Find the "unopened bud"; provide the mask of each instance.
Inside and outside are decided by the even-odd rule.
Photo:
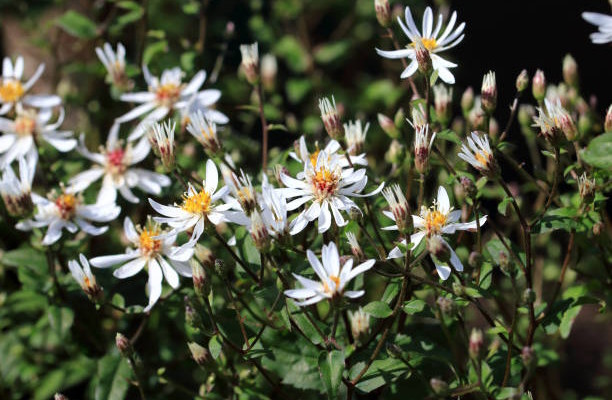
[[[441,237],[437,235],[434,235],[427,240],[427,246],[428,250],[431,255],[435,256],[435,258],[441,262],[448,262],[451,256],[449,248]]]
[[[393,139],[390,145],[388,150],[385,154],[385,160],[392,164],[398,164],[402,163],[403,159],[404,149],[403,145],[401,145],[399,141],[395,139]]]
[[[347,152],[351,155],[357,155],[362,153],[365,143],[367,132],[369,128],[369,123],[366,123],[364,127],[359,119],[355,121],[350,121],[344,124],[345,140],[347,148]]]
[[[612,105],[610,105],[608,109],[605,117],[604,128],[605,132],[612,132]]]
[[[528,87],[529,81],[529,77],[527,71],[528,70],[523,69],[518,76],[516,80],[516,88],[518,92],[522,92]]]
[[[348,242],[351,248],[351,251],[355,259],[355,262],[362,262],[365,260],[365,256],[363,251],[361,247],[356,238],[355,234],[352,232],[347,232],[346,234]]]
[[[431,56],[428,49],[424,46],[423,42],[419,39],[417,39],[414,44],[415,44],[415,49],[416,59],[418,63],[418,68],[424,75],[429,76],[433,68],[432,65],[432,61]]]
[[[497,120],[495,118],[491,117],[489,120],[489,124],[488,131],[490,137],[495,138],[499,133],[499,124]]]
[[[590,204],[594,199],[595,195],[596,183],[594,179],[589,179],[585,172],[578,178],[579,193],[582,200],[584,204]]]
[[[451,314],[454,308],[454,303],[452,299],[445,297],[440,297],[442,296],[438,297],[436,301],[442,313],[447,314]]]
[[[132,346],[127,337],[122,334],[118,332],[115,339],[117,350],[118,348],[119,352],[123,357],[128,358],[132,356],[134,351]]]
[[[169,172],[175,167],[175,161],[174,146],[175,148],[174,137],[176,123],[169,120],[163,123],[155,123],[152,130],[154,137],[154,142],[163,165]]]
[[[461,99],[461,106],[462,110],[466,115],[474,106],[474,102],[475,100],[474,95],[474,91],[472,87],[468,87],[463,93]]]
[[[460,180],[461,184],[462,187],[467,197],[473,198],[477,193],[477,189],[475,184],[472,179],[466,176],[461,176]]]
[[[449,389],[449,386],[447,382],[441,379],[437,378],[431,378],[430,381],[430,385],[434,393],[439,396],[445,396]]]
[[[399,131],[395,125],[395,123],[388,117],[383,114],[379,113],[377,114],[379,124],[383,130],[387,135],[393,139],[395,139],[399,138]]]
[[[210,283],[206,271],[200,263],[196,260],[191,260],[192,274],[193,283],[195,292],[199,297],[207,297],[210,290]]]
[[[530,304],[534,303],[536,299],[536,295],[533,289],[529,288],[526,288],[523,293],[522,298],[523,302],[526,304]]]
[[[240,46],[240,51],[242,56],[242,60],[241,65],[247,79],[250,84],[256,84],[259,78],[259,66],[258,43],[256,42],[252,44],[244,44]]]
[[[543,71],[538,69],[535,74],[532,81],[532,93],[535,99],[540,102],[545,98],[546,90],[546,80]]]
[[[584,113],[579,116],[578,123],[578,129],[583,135],[588,133],[592,130],[593,126],[593,122],[591,118],[588,113]]]
[[[422,174],[426,173],[428,168],[429,152],[435,138],[435,132],[429,138],[429,127],[427,124],[422,127],[416,130],[415,135],[414,149],[415,159],[415,168],[418,172]]]
[[[323,123],[326,130],[328,134],[332,139],[339,140],[341,139],[344,133],[340,117],[335,101],[334,97],[332,95],[332,102],[327,98],[319,99],[319,106]]]
[[[276,57],[272,54],[265,54],[261,59],[261,74],[262,82],[266,90],[272,90],[274,87],[278,69]]]
[[[524,346],[521,352],[521,358],[525,366],[530,366],[534,360],[535,359],[535,355],[534,351],[532,347]]]
[[[207,365],[211,361],[211,357],[209,351],[205,348],[197,343],[193,342],[189,342],[188,347],[194,360],[198,365],[203,366]]]
[[[452,87],[447,88],[444,84],[438,84],[433,87],[434,97],[434,106],[437,120],[442,126],[446,127],[449,121],[450,121],[452,105],[452,93],[453,95]]]
[[[380,25],[385,28],[389,26],[391,22],[391,13],[390,6],[388,0],[375,0],[374,2],[376,14],[377,19]]]
[[[495,111],[497,103],[497,88],[496,83],[495,72],[491,71],[484,75],[482,84],[481,89],[481,107],[487,114],[491,115]]]
[[[574,58],[568,53],[563,60],[563,65],[562,69],[564,82],[568,85],[573,87],[577,86],[578,82],[578,67],[576,62]]]
[[[212,252],[209,248],[202,245],[198,243],[195,246],[195,255],[197,260],[201,262],[203,266],[210,269],[214,268],[215,264],[215,258]]]
[[[370,314],[366,313],[361,307],[353,313],[349,312],[349,316],[351,325],[351,331],[354,339],[358,342],[364,343],[369,333]]]
[[[404,125],[406,120],[405,118],[405,114],[404,109],[400,107],[396,112],[393,120],[397,129],[401,129]]]
[[[472,359],[478,359],[480,356],[484,341],[483,334],[481,330],[477,328],[473,328],[470,335],[469,342],[469,354]]]
[[[409,205],[404,194],[398,184],[394,184],[383,189],[383,195],[388,204],[398,229],[402,233],[407,233],[412,224],[412,218],[409,212]]]

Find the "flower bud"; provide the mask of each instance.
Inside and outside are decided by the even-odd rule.
[[[483,334],[481,330],[477,328],[473,328],[470,335],[469,342],[469,354],[472,359],[479,359],[483,345],[484,341]]]
[[[201,262],[203,266],[210,269],[214,268],[215,264],[215,258],[213,254],[210,249],[198,243],[195,246],[195,255],[197,260]]]
[[[394,123],[397,128],[397,129],[401,129],[404,125],[406,120],[405,118],[405,114],[404,109],[400,107],[396,112],[393,119]]]
[[[242,58],[241,66],[244,72],[248,82],[253,85],[256,84],[259,78],[259,66],[258,43],[257,42],[248,45],[244,44],[240,46],[240,50]]]
[[[415,52],[419,70],[425,75],[428,76],[431,74],[433,68],[432,65],[432,61],[431,56],[428,49],[424,45],[422,41],[419,39],[415,41]]]
[[[481,89],[481,107],[487,114],[491,115],[495,111],[497,103],[497,91],[495,73],[496,72],[490,71],[484,75],[482,84]]]
[[[448,383],[445,381],[441,379],[437,378],[431,378],[430,381],[430,385],[434,393],[439,396],[445,396],[447,393],[449,389]]]
[[[427,124],[422,127],[416,130],[415,135],[414,149],[415,159],[415,168],[419,173],[423,174],[427,172],[428,167],[429,153],[432,145],[436,135],[437,134],[433,133],[430,138],[428,134],[429,128]]]
[[[174,144],[174,135],[176,123],[169,120],[163,123],[154,123],[153,128],[154,142],[163,165],[169,171],[173,169],[175,165]]]
[[[193,342],[188,342],[188,347],[195,362],[199,365],[204,366],[210,363],[212,359],[208,350],[202,346],[197,343]]]
[[[522,104],[519,106],[518,115],[518,120],[521,126],[530,126],[531,122],[532,122],[536,112],[536,108],[529,104]]]
[[[388,117],[383,114],[379,113],[377,114],[379,124],[383,130],[390,138],[395,139],[399,138],[400,134],[394,122]]]
[[[600,222],[595,223],[592,228],[592,231],[595,236],[599,236],[602,232],[604,228],[604,226],[603,222],[599,221]]]
[[[412,224],[412,218],[409,212],[409,206],[404,194],[398,184],[394,184],[383,189],[382,193],[388,204],[399,231],[403,233],[407,233]]]
[[[351,331],[354,339],[358,342],[364,343],[369,333],[369,326],[370,316],[367,312],[366,314],[361,307],[353,313],[349,312],[349,317],[351,325]]]
[[[449,248],[441,237],[437,235],[434,235],[427,240],[427,246],[429,253],[441,262],[448,262],[451,256]]]
[[[347,147],[347,152],[351,155],[357,155],[361,153],[363,149],[367,132],[369,128],[369,123],[366,123],[364,128],[360,120],[350,121],[346,124],[344,124],[345,138],[346,143]]]
[[[497,137],[499,133],[499,124],[497,120],[495,118],[491,117],[489,120],[489,126],[488,128],[489,136],[493,138]]]
[[[563,60],[563,65],[562,69],[564,82],[569,86],[573,86],[573,87],[577,86],[578,82],[578,67],[576,62],[574,58],[568,53]]]
[[[327,98],[319,99],[319,106],[321,113],[321,117],[325,128],[328,134],[332,139],[339,140],[342,138],[344,132],[334,97],[332,95],[332,102]]]
[[[610,105],[608,109],[605,117],[604,128],[605,132],[612,132],[612,105]]]
[[[523,69],[518,76],[516,80],[516,88],[518,92],[522,92],[528,87],[529,81],[529,77],[527,71],[528,70]]]
[[[583,135],[590,132],[592,130],[593,126],[593,122],[591,118],[588,113],[584,113],[579,116],[578,123],[578,129]]]
[[[583,173],[578,179],[579,193],[583,203],[586,204],[590,204],[594,199],[595,195],[596,183],[594,179],[588,179],[586,173]]]
[[[206,297],[210,291],[210,283],[206,271],[200,262],[196,260],[191,260],[192,273],[192,277],[195,293],[200,297]]]
[[[412,120],[412,125],[415,130],[416,131],[424,129],[427,123],[426,113],[423,104],[418,104],[418,106],[413,107],[411,112]]]
[[[191,300],[188,296],[184,296],[185,314],[185,321],[187,325],[194,329],[198,329],[201,324],[201,320],[198,314],[195,309]]]
[[[385,28],[389,26],[391,22],[391,13],[390,6],[388,0],[375,0],[374,2],[376,14],[376,17],[380,25]]]
[[[355,259],[356,264],[357,263],[365,261],[365,257],[364,253],[353,232],[347,232],[346,235],[347,236],[347,240],[351,248],[351,251]]]
[[[464,114],[467,114],[474,106],[474,92],[472,87],[468,87],[463,93],[461,99],[461,107]]]
[[[443,127],[447,126],[448,122],[450,121],[452,105],[452,88],[448,88],[442,84],[438,84],[433,87],[434,97],[434,106],[437,119]]]
[[[259,211],[254,211],[251,215],[251,225],[250,234],[255,246],[260,252],[264,253],[268,251],[270,244],[270,238],[268,230],[266,227]]]
[[[117,349],[118,349],[120,354],[125,358],[130,358],[133,354],[134,350],[132,346],[127,337],[122,334],[118,332],[115,339]]]
[[[526,288],[523,293],[522,298],[523,302],[526,304],[530,304],[534,303],[536,299],[536,295],[533,289],[529,288]]]
[[[535,359],[535,355],[534,351],[532,347],[524,346],[521,352],[521,358],[525,366],[529,367]]]
[[[272,54],[265,54],[261,59],[261,76],[263,85],[266,90],[273,90],[274,88],[278,69],[276,57]]]
[[[540,102],[545,98],[546,90],[546,82],[544,74],[542,70],[538,69],[535,74],[532,81],[532,92],[535,99]]]

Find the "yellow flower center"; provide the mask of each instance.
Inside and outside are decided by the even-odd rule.
[[[430,51],[434,50],[437,46],[437,43],[435,38],[421,38],[421,41],[423,45],[426,49]],[[414,43],[409,44],[414,48],[417,45]]]
[[[490,159],[491,154],[483,150],[480,151],[476,152],[475,153],[474,155],[476,159],[483,167],[487,167],[488,164]]]
[[[36,120],[28,116],[22,116],[18,116],[15,120],[15,131],[18,135],[23,136],[30,136],[35,131],[36,125]]]
[[[324,166],[319,169],[316,172],[312,177],[311,180],[314,190],[315,197],[318,199],[326,198],[336,193],[338,185],[339,179],[339,175],[335,171],[331,171]]]
[[[85,276],[83,280],[83,283],[86,288],[90,288],[92,287],[91,280],[90,281],[89,277]]]
[[[173,83],[167,83],[162,85],[158,88],[156,93],[157,101],[161,104],[167,106],[171,106],[179,99],[180,95],[181,87]]]
[[[142,230],[139,236],[139,248],[142,255],[147,256],[152,256],[156,254],[160,251],[161,247],[161,239],[154,239],[154,237],[158,236],[161,232],[158,226],[154,225]]]
[[[62,194],[55,199],[55,203],[58,208],[61,218],[67,220],[71,218],[75,213],[78,200],[73,194]]]
[[[195,192],[195,190],[191,189],[191,194],[183,196],[183,202],[182,209],[191,213],[198,214],[206,215],[210,210],[211,201],[211,197],[209,193],[202,189],[200,192]]]
[[[441,229],[446,225],[447,220],[447,216],[436,209],[431,209],[426,211],[424,218],[425,222],[425,228],[428,236],[440,233]]]
[[[336,292],[339,287],[340,283],[340,278],[334,275],[332,275],[328,277],[335,285],[335,290]],[[333,293],[327,282],[323,282],[323,288],[324,292],[328,293],[333,294]]]
[[[310,160],[312,167],[316,167],[316,164],[320,150],[317,148],[314,152],[310,154]]]
[[[0,87],[0,97],[3,102],[15,102],[20,99],[23,95],[25,91],[23,87],[19,81],[15,80],[5,80]]]

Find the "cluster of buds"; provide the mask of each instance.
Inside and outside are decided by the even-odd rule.
[[[545,99],[546,91],[546,80],[544,74],[542,70],[538,69],[535,74],[532,81],[532,93],[535,99],[539,102]]]
[[[221,145],[218,138],[216,124],[208,119],[199,109],[197,112],[189,116],[189,122],[186,129],[198,140],[208,154],[212,156],[218,153],[221,149]]]
[[[327,98],[319,99],[319,106],[323,123],[326,130],[328,134],[332,139],[339,140],[343,137],[343,128],[338,110],[333,95],[331,101]]]
[[[361,153],[363,149],[367,132],[369,128],[369,123],[366,123],[365,127],[362,127],[362,124],[360,120],[355,121],[349,121],[348,124],[344,124],[345,135],[345,139],[347,147],[347,152],[352,155],[356,155]]]
[[[433,144],[436,134],[437,133],[432,133],[430,138],[429,135],[429,129],[428,125],[426,125],[416,130],[415,135],[414,149],[415,159],[415,168],[419,173],[423,174],[427,171],[428,167],[429,153]]]
[[[256,42],[252,44],[244,44],[240,46],[240,50],[242,57],[241,67],[244,72],[248,82],[253,85],[257,83],[259,79],[259,66],[258,43]]]
[[[406,234],[410,229],[412,225],[412,218],[409,211],[409,206],[404,194],[398,185],[395,184],[390,187],[386,187],[382,192],[390,208],[391,215],[388,215],[388,211],[383,212],[391,218],[395,221],[399,231]]]
[[[366,260],[365,255],[353,232],[347,232],[346,234],[349,245],[350,245],[351,251],[355,259],[355,262],[358,263],[362,262]]]
[[[578,178],[579,193],[582,200],[584,204],[590,204],[594,199],[595,195],[596,183],[594,179],[589,179],[585,172]]]
[[[349,312],[349,316],[351,325],[351,330],[353,337],[355,341],[363,343],[367,337],[369,333],[369,327],[370,315],[366,312],[360,307],[357,311],[353,312],[354,313]]]
[[[529,81],[529,77],[527,72],[524,68],[519,74],[516,80],[516,86],[517,92],[522,92],[528,87]]]
[[[375,0],[374,3],[375,7],[376,17],[379,23],[382,27],[386,28],[390,25],[391,21],[391,13],[390,6],[388,0]]]
[[[261,59],[261,75],[262,83],[265,89],[270,91],[274,89],[278,68],[277,61],[275,56],[271,54],[265,54]]]
[[[497,88],[496,83],[495,72],[491,71],[484,75],[482,84],[481,89],[481,107],[487,114],[491,115],[495,111],[497,104]]]
[[[160,158],[164,167],[169,171],[173,169],[175,165],[174,142],[174,136],[176,123],[169,120],[163,123],[155,123],[149,131],[149,141],[155,155]]]
[[[446,127],[450,121],[452,105],[452,95],[453,93],[452,88],[448,88],[442,84],[438,84],[433,87],[435,112],[437,119],[443,127]]]

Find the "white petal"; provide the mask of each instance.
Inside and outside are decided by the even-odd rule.
[[[122,279],[131,277],[135,275],[142,270],[145,265],[147,261],[145,257],[139,257],[127,263],[113,272],[113,275],[117,278]]]
[[[148,312],[155,304],[158,300],[161,295],[162,289],[162,283],[163,277],[162,272],[159,265],[155,259],[151,259],[149,262],[149,267],[148,271],[149,275],[149,279],[147,285],[149,292],[149,302],[147,306],[144,310],[144,312]]]
[[[158,257],[157,259],[160,264],[165,278],[168,283],[173,289],[177,289],[179,286],[179,278],[177,273],[167,261],[162,257]]]
[[[102,268],[106,268],[122,263],[126,261],[131,260],[139,256],[139,251],[135,251],[130,253],[113,255],[96,257],[89,260],[90,264],[95,267]]]

